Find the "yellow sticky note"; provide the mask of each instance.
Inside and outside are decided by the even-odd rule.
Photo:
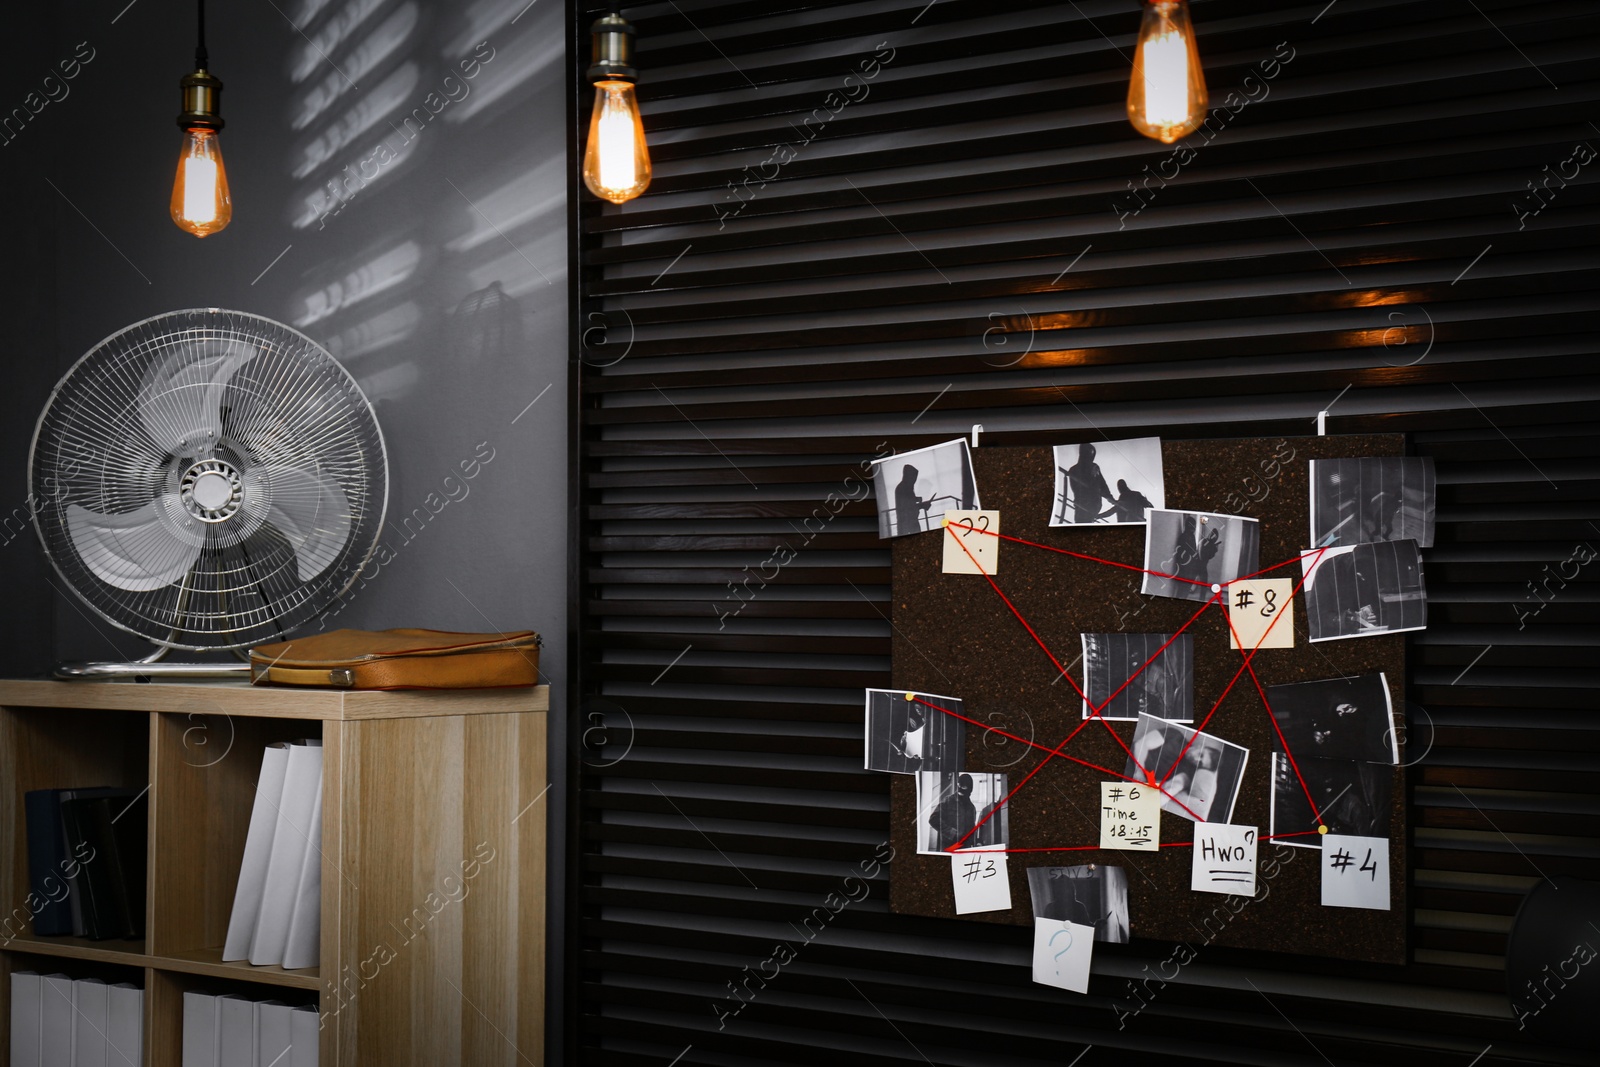
[[[949,574],[995,574],[997,570],[1000,522],[999,511],[965,510],[944,512],[944,538],[942,572]]]
[[[1101,783],[1101,818],[1100,848],[1136,851],[1158,851],[1159,844],[1161,792],[1157,788],[1133,782],[1115,781]]]
[[[1231,648],[1278,648],[1294,648],[1294,620],[1291,601],[1295,582],[1288,578],[1234,580],[1227,587],[1228,608],[1232,629],[1229,636]]]

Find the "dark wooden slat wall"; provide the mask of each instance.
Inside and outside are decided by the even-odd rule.
[[[574,219],[578,637],[572,912],[578,919],[568,977],[570,1062],[586,1064],[1058,1064],[1131,1050],[1205,1063],[1578,1063],[1582,1054],[1532,1045],[1519,1034],[1504,993],[1503,952],[1517,900],[1540,876],[1600,877],[1600,729],[1596,706],[1600,531],[1598,163],[1573,160],[1599,144],[1600,32],[1585,2],[1342,0],[1280,5],[1198,0],[1192,6],[1221,133],[1191,136],[1192,160],[1134,134],[1121,109],[1139,5],[1130,0],[668,2],[632,6],[656,178],[649,194],[618,209],[583,194]],[[1308,435],[1325,408],[1330,432],[1403,432],[1439,466],[1439,539],[1428,557],[1430,628],[1411,647],[1412,962],[1396,969],[1206,947],[1165,986],[1172,945],[1101,946],[1086,999],[1031,985],[1025,931],[890,915],[885,870],[851,883],[887,836],[887,782],[861,770],[860,689],[888,683],[888,560],[859,480],[862,460],[986,428],[985,442],[1014,445],[1148,434],[1176,437]],[[870,885],[811,941],[797,930],[830,893]],[[581,77],[595,5],[571,3],[572,79]],[[799,949],[781,968],[767,962],[779,940]],[[588,96],[578,91],[572,123],[587,125]]]

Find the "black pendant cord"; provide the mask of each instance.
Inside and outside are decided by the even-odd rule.
[[[203,70],[208,69],[208,56],[205,41],[205,0],[198,0],[197,37],[197,46],[195,55],[197,68]]]

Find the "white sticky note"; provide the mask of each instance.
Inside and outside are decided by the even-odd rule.
[[[1191,891],[1254,896],[1256,891],[1258,827],[1252,826],[1212,823],[1196,823],[1194,830]]]
[[[1292,598],[1295,582],[1289,578],[1236,580],[1229,583],[1227,589],[1229,616],[1232,626],[1229,636],[1230,648],[1263,648],[1293,648],[1294,644]]]
[[[1100,848],[1152,852],[1159,850],[1160,815],[1162,795],[1158,789],[1146,785],[1125,781],[1101,782],[1101,823]]]
[[[995,851],[970,851],[951,853],[955,909],[957,915],[996,911],[1009,911],[1012,906],[1006,853]]]
[[[1322,879],[1321,900],[1322,906],[1390,911],[1389,841],[1385,838],[1330,834],[1322,836]]]
[[[1062,920],[1035,918],[1035,930],[1032,977],[1034,982],[1080,993],[1087,993],[1095,932],[1095,927]]]
[[[943,574],[995,574],[997,570],[1000,521],[999,511],[970,510],[954,511],[944,512]]]

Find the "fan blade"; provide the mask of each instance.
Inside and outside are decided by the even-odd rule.
[[[268,466],[255,472],[267,485],[272,503],[265,520],[274,525],[294,546],[298,576],[303,582],[315,577],[334,563],[348,541],[351,525],[348,500],[341,486],[326,474],[299,468]]]
[[[140,419],[156,444],[174,454],[197,455],[213,447],[222,434],[222,401],[225,390],[238,369],[261,354],[259,348],[243,341],[222,339],[202,341],[167,359],[154,373],[141,391],[137,406]]]
[[[112,586],[129,591],[150,591],[170,585],[187,574],[201,555],[202,543],[189,543],[175,535],[163,516],[164,502],[156,500],[137,511],[110,515],[93,512],[73,503],[65,509],[68,534],[82,561],[93,573]],[[175,506],[174,498],[165,502],[166,507]]]

